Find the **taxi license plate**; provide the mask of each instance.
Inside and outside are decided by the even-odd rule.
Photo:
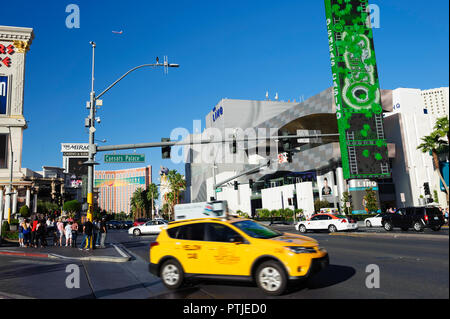
[[[440,219],[436,216],[433,218],[436,220]]]

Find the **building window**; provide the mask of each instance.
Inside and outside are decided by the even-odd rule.
[[[0,169],[5,168],[9,167],[8,166],[7,159],[8,161],[8,139],[9,135],[5,134],[0,134]]]

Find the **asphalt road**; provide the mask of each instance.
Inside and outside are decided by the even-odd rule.
[[[262,293],[255,285],[237,282],[197,281],[176,292],[169,292],[157,278],[147,272],[149,245],[157,236],[146,236],[136,237],[129,235],[126,230],[113,230],[109,232],[107,241],[120,244],[132,256],[132,260],[126,263],[72,262],[55,260],[8,257],[4,256],[0,257],[0,296],[23,296],[37,298],[121,298],[216,299],[264,299],[269,298],[302,299],[338,298],[375,299],[418,298],[449,299],[449,251],[448,228],[437,233],[425,231],[425,235],[438,239],[403,238],[404,232],[398,231],[398,238],[384,238],[341,236],[334,236],[327,233],[308,233],[307,235],[318,240],[320,244],[328,250],[330,257],[330,266],[317,275],[302,283],[290,287],[288,293],[280,297],[269,297]],[[380,272],[380,287],[371,289],[366,287],[367,265],[378,265]],[[66,281],[70,273],[66,272],[68,265],[78,265],[80,277],[80,288],[66,288]],[[273,226],[285,232],[295,232],[292,226]],[[384,232],[383,230],[371,229],[368,232]]]

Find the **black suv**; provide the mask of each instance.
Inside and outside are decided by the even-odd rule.
[[[406,231],[410,228],[414,228],[418,232],[423,231],[424,228],[430,228],[435,231],[439,231],[445,223],[444,217],[437,207],[409,207],[405,208],[401,208],[396,211],[396,213],[384,215],[382,219],[382,224],[385,230],[390,231],[396,227]]]

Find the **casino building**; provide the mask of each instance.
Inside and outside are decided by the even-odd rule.
[[[144,166],[146,167],[118,170],[96,170],[94,174],[95,178],[94,183],[94,187],[98,189],[98,205],[101,210],[105,210],[110,213],[117,213],[124,212],[128,214],[131,213],[130,201],[133,194],[138,188],[147,189],[147,187],[152,181],[152,170],[151,166]]]
[[[421,117],[426,117],[426,124],[422,123],[415,140],[429,133],[437,116],[432,114],[424,114],[424,102],[419,89],[415,101],[406,99],[406,92],[402,89],[381,91],[381,96],[386,137],[392,178],[359,180],[344,180],[338,137],[327,137],[312,139],[300,139],[295,141],[292,162],[287,162],[282,155],[283,151],[282,141],[273,140],[269,142],[258,140],[257,144],[246,143],[238,144],[236,154],[232,152],[232,145],[227,145],[221,149],[218,145],[197,145],[185,147],[187,189],[186,196],[187,201],[195,202],[206,201],[214,197],[213,185],[220,185],[222,181],[240,175],[237,179],[220,186],[216,193],[216,199],[227,200],[230,210],[255,214],[256,209],[302,208],[308,216],[314,212],[314,201],[318,199],[328,201],[331,207],[343,207],[342,194],[348,191],[352,195],[353,213],[365,213],[363,202],[366,187],[375,190],[381,210],[402,205],[400,193],[408,194],[405,205],[419,205],[419,197],[423,192],[423,182],[429,182],[433,189],[437,189],[439,182],[436,174],[432,169],[431,157],[419,155],[423,163],[416,163],[412,169],[408,164],[415,153],[408,154],[408,161],[404,156],[406,149],[410,150],[416,146],[408,140],[409,131],[405,122],[410,123],[409,112],[417,113],[415,121],[420,122]],[[308,134],[333,134],[338,133],[336,110],[331,87],[301,103],[289,102],[240,100],[222,99],[205,118],[205,129],[201,134],[191,135],[190,139],[232,138],[237,135],[251,137],[260,132],[265,132],[266,136],[280,136],[287,132],[291,135]],[[242,174],[270,160],[277,163],[276,169],[264,169],[246,174]],[[413,169],[427,171],[416,180],[412,178],[408,171]],[[401,114],[394,107],[402,98],[404,102],[402,107],[405,113]],[[439,192],[439,203],[445,207],[445,194]],[[234,156],[240,160],[229,161]],[[238,182],[237,189],[234,181]]]
[[[33,29],[27,28],[4,26],[0,26],[0,220],[8,218],[9,212],[13,215],[18,211],[20,205],[27,204],[30,208],[33,189],[33,182],[25,180],[25,177],[34,175],[32,171],[21,166],[22,158],[23,135],[27,125],[24,115],[24,97],[25,69],[26,55],[29,50],[34,37]]]

